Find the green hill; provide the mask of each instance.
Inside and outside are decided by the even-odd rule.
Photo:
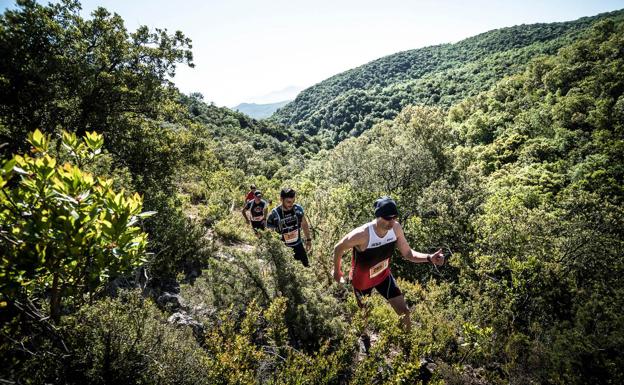
[[[293,102],[288,104],[273,115],[274,119],[311,134],[320,135],[329,147],[349,136],[357,136],[377,122],[395,117],[402,108],[410,104],[439,105],[445,107],[490,88],[495,82],[506,76],[521,72],[530,59],[545,54],[553,54],[579,37],[581,33],[596,21],[609,17],[622,17],[622,10],[567,22],[516,26],[487,32],[453,44],[445,44],[402,52],[382,58],[334,76],[301,92]]]

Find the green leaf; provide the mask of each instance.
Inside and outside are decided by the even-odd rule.
[[[56,199],[62,201],[64,201],[77,205],[80,203],[72,197],[68,195],[62,193],[55,190],[54,189],[54,193],[57,195]]]
[[[13,158],[5,163],[2,167],[2,171],[3,175],[6,175],[8,173],[12,172],[16,163],[16,160]]]

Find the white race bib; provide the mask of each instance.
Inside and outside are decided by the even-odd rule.
[[[379,263],[369,269],[369,277],[372,278],[376,277],[387,269],[389,265],[389,259],[385,259]]]
[[[255,222],[258,222],[263,221],[264,217],[265,216],[253,216],[251,220]]]
[[[283,234],[284,240],[284,242],[289,244],[296,243],[299,239],[299,233],[298,229],[296,229],[289,232]]]

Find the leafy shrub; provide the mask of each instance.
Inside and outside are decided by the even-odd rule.
[[[2,163],[0,182],[3,193],[0,197],[0,221],[3,241],[0,245],[3,257],[0,267],[0,286],[3,295],[14,295],[25,289],[28,296],[49,294],[51,314],[54,320],[59,321],[62,297],[71,297],[80,302],[82,294],[93,292],[111,277],[125,273],[145,260],[144,252],[147,244],[147,236],[138,225],[140,220],[154,213],[141,213],[142,198],[137,194],[127,196],[124,191],[116,192],[112,189],[112,180],[96,177],[69,163],[58,165],[56,159],[49,155],[49,137],[36,130],[28,136],[32,155],[15,155],[12,159]],[[63,144],[79,164],[99,155],[104,139],[96,133],[90,133],[80,142],[74,134],[64,133]]]
[[[213,227],[215,234],[223,241],[230,244],[235,243],[240,243],[244,242],[251,243],[254,239],[253,232],[251,225],[247,225],[243,217],[239,213],[235,212],[221,220],[217,221]]]
[[[166,323],[163,315],[151,301],[143,299],[138,292],[122,292],[119,298],[103,300],[92,305],[84,306],[78,313],[64,318],[62,326],[64,342],[70,354],[47,355],[43,354],[31,357],[24,365],[24,370],[20,375],[20,381],[39,383],[48,382],[74,384],[108,384],[113,383],[136,384],[215,384],[218,378],[211,368],[207,354],[195,341],[190,328],[179,329]]]

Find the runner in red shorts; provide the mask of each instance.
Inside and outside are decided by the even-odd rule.
[[[443,265],[444,259],[441,249],[433,254],[425,254],[412,250],[408,244],[401,226],[397,221],[398,211],[395,201],[388,197],[382,197],[375,202],[375,215],[376,219],[353,230],[349,233],[336,244],[334,250],[334,279],[338,282],[343,282],[343,274],[341,270],[341,260],[344,253],[349,249],[353,249],[353,256],[350,277],[358,303],[362,307],[362,297],[370,294],[374,288],[385,298],[400,317],[406,331],[411,331],[410,312],[404,297],[396,283],[390,269],[390,263],[393,252],[397,247],[403,258],[416,263],[432,263],[436,265]]]

